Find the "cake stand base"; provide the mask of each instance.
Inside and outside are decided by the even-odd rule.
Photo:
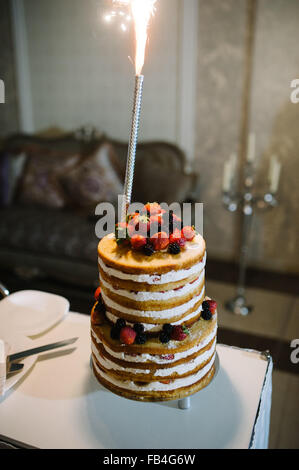
[[[178,400],[178,408],[182,410],[187,410],[191,408],[191,396],[187,397],[186,397],[180,400]],[[215,361],[214,366],[215,366],[215,370],[214,375],[211,381],[208,385],[209,386],[215,379],[219,371],[220,365],[220,363],[218,353],[216,353]]]
[[[232,313],[237,315],[246,316],[250,314],[253,310],[253,307],[248,305],[244,296],[238,296],[233,299],[226,302],[225,306],[226,310],[227,310]]]

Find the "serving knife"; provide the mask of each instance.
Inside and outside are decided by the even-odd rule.
[[[78,337],[70,339],[38,347],[23,351],[13,354],[7,356],[7,361],[10,362],[22,359],[27,357],[33,355],[47,351],[59,348],[75,343],[78,339]]]

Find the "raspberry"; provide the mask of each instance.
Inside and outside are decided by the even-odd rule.
[[[209,301],[205,301],[208,303],[209,307],[209,309],[213,315],[216,311],[217,307],[217,302],[213,300],[207,300]]]
[[[169,240],[168,236],[166,232],[158,232],[160,233],[156,233],[150,240],[155,250],[155,251],[159,251],[163,250],[167,248],[169,244]]]
[[[190,226],[187,226],[182,229],[182,236],[188,241],[192,241],[195,237],[196,234],[194,229]]]
[[[134,250],[139,250],[143,248],[147,243],[147,239],[144,236],[140,235],[133,235],[133,237],[131,239],[131,245]]]
[[[167,355],[160,355],[160,358],[163,360],[172,360],[176,357],[175,356],[174,354],[171,354]]]
[[[174,244],[175,243],[179,245],[180,247],[184,247],[186,243],[186,239],[183,237],[182,236],[181,229],[180,231],[177,227],[170,236],[169,240],[170,244]]]
[[[137,335],[133,328],[129,327],[124,327],[126,328],[122,328],[120,332],[120,338],[121,342],[127,345],[130,345],[134,343]]]
[[[175,326],[173,329],[171,336],[172,339],[178,341],[182,341],[187,338],[187,334],[184,330],[182,326],[178,325],[179,326]]]

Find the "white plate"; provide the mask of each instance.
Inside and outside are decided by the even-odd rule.
[[[31,339],[19,334],[10,334],[7,332],[3,334],[1,330],[0,336],[8,345],[8,353],[11,354],[23,351],[32,348],[34,343]],[[5,393],[17,383],[32,367],[36,361],[38,356],[34,355],[19,361],[24,364],[23,369],[19,372],[8,376],[4,388]]]
[[[26,291],[20,291],[12,294],[0,301],[0,332],[5,331],[9,334],[14,333],[18,333],[27,336],[32,336],[39,335],[55,325],[58,322],[68,313],[70,306],[68,300],[60,296],[38,291],[28,290]]]

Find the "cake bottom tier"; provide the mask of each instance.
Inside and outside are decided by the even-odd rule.
[[[215,371],[215,360],[216,354],[214,354],[210,361],[200,370],[196,373],[185,378],[175,379],[169,383],[157,382],[146,383],[142,384],[126,380],[121,380],[111,376],[102,370],[94,355],[92,355],[93,370],[96,378],[105,388],[122,397],[137,401],[151,402],[168,401],[181,399],[194,394],[207,386],[212,381]]]

